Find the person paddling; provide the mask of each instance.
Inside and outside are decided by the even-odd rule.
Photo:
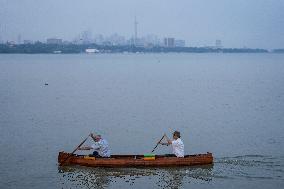
[[[179,131],[175,131],[173,134],[173,140],[170,140],[165,134],[166,140],[167,138],[167,143],[160,143],[163,145],[172,145],[173,154],[177,157],[184,157],[184,145],[181,139],[180,140],[181,135],[180,137],[180,133]]]
[[[93,155],[93,156],[98,157],[110,157],[110,151],[109,146],[107,140],[102,138],[101,135],[94,135],[93,133],[89,136],[91,136],[95,143],[93,144],[94,145],[81,147],[77,150],[94,150]]]

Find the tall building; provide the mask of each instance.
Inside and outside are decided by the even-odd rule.
[[[94,36],[94,43],[99,44],[97,45],[102,45],[104,41],[104,36],[102,34],[98,34]]]
[[[108,39],[108,42],[109,40],[112,44],[112,45],[116,46],[114,45],[125,45],[126,43],[125,37],[123,36],[121,36],[115,33],[116,34],[112,34]]]
[[[17,38],[17,44],[22,44],[22,39],[20,33]]]
[[[0,44],[3,44],[4,42],[1,35],[3,31],[4,34],[2,27],[3,29],[2,24],[1,22],[0,27]]]
[[[215,48],[222,48],[222,41],[220,40],[216,40],[215,44]]]
[[[164,46],[167,47],[174,47],[175,45],[175,38],[164,38]]]
[[[85,30],[87,31],[83,31],[81,37],[83,45],[84,44],[88,44],[92,43],[92,34],[91,30]]]
[[[54,38],[51,38],[47,39],[47,44],[62,44],[62,39]]]
[[[138,37],[137,30],[138,23],[136,19],[136,18],[135,16],[134,27],[134,45],[137,46],[137,41]]]
[[[144,39],[147,46],[158,46],[160,45],[160,41],[157,35],[151,34],[149,34],[145,36]]]

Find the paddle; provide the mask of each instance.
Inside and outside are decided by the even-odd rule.
[[[163,139],[166,135],[165,133],[163,136],[158,142],[154,148],[151,152],[152,153],[153,153]]]
[[[90,136],[92,135],[90,134],[78,145],[72,152],[65,160],[61,162],[59,166],[63,166],[66,161],[81,147],[86,141],[89,137]]]

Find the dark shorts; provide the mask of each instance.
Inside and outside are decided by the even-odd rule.
[[[97,151],[94,151],[92,155],[91,153],[91,156],[96,157],[101,157]]]

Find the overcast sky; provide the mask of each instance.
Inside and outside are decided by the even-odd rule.
[[[58,37],[67,40],[72,40],[77,35],[86,30],[91,30],[93,34],[98,34],[109,35],[115,33],[130,37],[134,34],[134,17],[137,16],[138,26],[138,36],[149,34],[156,34],[162,38],[166,36],[185,39],[188,46],[194,46],[213,45],[216,39],[221,39],[225,47],[237,47],[266,48],[270,49],[277,48],[284,48],[284,0],[0,0],[0,38],[3,40],[17,40],[17,36],[21,33],[22,39],[29,39],[45,41],[49,37]]]

